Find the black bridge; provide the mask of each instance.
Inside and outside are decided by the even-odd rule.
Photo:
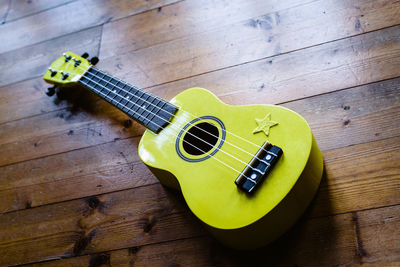
[[[265,142],[249,163],[241,173],[235,181],[236,185],[242,190],[248,193],[253,192],[255,188],[259,185],[270,172],[283,153],[282,149],[277,146],[272,146],[269,142]]]

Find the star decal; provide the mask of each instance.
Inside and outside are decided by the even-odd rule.
[[[278,122],[272,121],[271,118],[271,114],[269,113],[262,119],[256,119],[256,121],[258,125],[253,131],[253,134],[260,132],[264,132],[268,137],[269,133],[270,128],[276,125],[278,125]]]

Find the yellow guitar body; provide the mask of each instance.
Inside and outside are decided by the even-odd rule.
[[[139,154],[144,163],[149,167],[162,184],[181,191],[190,209],[220,241],[234,248],[247,249],[259,247],[272,242],[292,226],[309,204],[316,192],[322,176],[323,166],[322,156],[306,121],[297,113],[282,107],[270,105],[231,106],[223,103],[207,90],[193,87],[181,93],[170,101],[180,108],[167,127],[157,134],[147,130],[140,141]],[[272,170],[254,192],[250,194],[239,189],[234,181],[266,141],[281,148],[284,152]],[[217,140],[211,140],[213,147],[205,153],[193,152],[183,141],[191,136],[187,132],[195,125],[201,126],[201,122],[213,125],[212,130],[218,136]]]

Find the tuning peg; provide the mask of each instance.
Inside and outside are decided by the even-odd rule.
[[[52,86],[54,87],[50,87],[45,90],[46,95],[49,96],[49,97],[54,95],[55,93],[56,86]]]
[[[81,57],[86,59],[87,57],[88,59],[89,55],[87,52],[84,52],[81,56]]]
[[[90,62],[92,65],[96,65],[99,61],[99,58],[95,56],[96,57],[92,57],[90,60]]]
[[[75,60],[74,67],[77,67],[82,63],[81,60]]]
[[[63,72],[62,75],[62,80],[64,80],[68,78],[69,77],[69,73]]]
[[[66,54],[64,55],[65,57],[65,62],[67,62],[72,59],[72,56]]]
[[[52,68],[47,69],[51,72],[50,73],[51,77],[54,77],[57,73],[57,71],[52,69]]]

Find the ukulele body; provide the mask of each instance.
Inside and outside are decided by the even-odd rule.
[[[240,249],[252,249],[268,244],[280,236],[292,226],[308,206],[316,192],[322,176],[323,166],[322,156],[306,121],[297,113],[282,107],[271,105],[231,106],[223,103],[214,95],[205,89],[193,88],[183,91],[170,101],[180,108],[167,127],[157,134],[147,130],[139,143],[139,156],[159,180],[164,185],[181,191],[190,209],[217,239],[228,246]],[[252,193],[244,192],[235,184],[235,180],[258,151],[265,141],[280,147],[284,152],[271,171]],[[256,119],[261,120],[269,114],[270,120],[279,123],[269,129],[268,137],[264,132],[253,133],[258,126]],[[202,147],[201,151],[188,144],[197,144],[192,135],[200,135],[205,133],[196,129],[193,125],[211,133],[218,138],[208,135],[202,137],[210,144]]]

